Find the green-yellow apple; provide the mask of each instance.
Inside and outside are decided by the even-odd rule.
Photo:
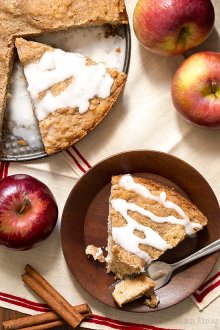
[[[198,45],[204,41],[212,30],[214,23],[215,16],[213,6],[211,0],[138,0],[137,4],[134,11],[133,22],[134,31],[139,41],[143,46],[156,53],[163,55],[175,55],[182,54],[188,50]]]
[[[174,76],[172,84],[172,97],[174,105],[179,112],[188,120],[198,125],[213,128],[220,128],[220,53],[210,52],[200,52],[195,54],[194,54],[185,60],[179,67]]]

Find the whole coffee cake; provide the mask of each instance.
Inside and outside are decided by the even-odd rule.
[[[125,5],[123,0],[98,0],[94,1],[88,0],[31,0],[1,0],[0,3],[0,84],[0,131],[2,130],[2,126],[4,111],[6,100],[8,83],[12,68],[14,59],[14,42],[16,37],[28,37],[40,35],[52,31],[65,30],[71,27],[108,24],[114,25],[119,24],[127,24],[128,20]]]

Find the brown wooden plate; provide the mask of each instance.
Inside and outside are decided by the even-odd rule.
[[[220,237],[220,211],[217,199],[208,183],[195,169],[185,162],[171,155],[154,151],[130,151],[113,156],[99,163],[90,170],[80,179],[71,192],[64,208],[61,227],[61,236],[63,252],[69,269],[83,288],[99,301],[113,308],[118,308],[113,299],[111,294],[113,290],[112,285],[115,281],[112,273],[107,275],[105,265],[87,258],[84,250],[89,243],[99,247],[107,247],[107,232],[108,202],[110,194],[110,184],[112,175],[129,173],[153,179],[174,189],[186,197],[200,209],[209,220],[207,227],[192,238],[188,238],[174,249],[167,251],[160,259],[172,263],[195,252]],[[213,269],[218,257],[218,252],[191,264],[174,275],[170,282],[164,287],[157,291],[160,301],[158,308],[152,309],[145,306],[141,298],[124,306],[122,310],[133,312],[141,312],[158,311],[178,303],[193,293],[204,281]]]

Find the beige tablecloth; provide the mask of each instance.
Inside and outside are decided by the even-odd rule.
[[[29,174],[46,183],[54,193],[59,206],[59,219],[60,219],[65,201],[70,191],[79,178],[92,166],[101,160],[118,152],[137,149],[151,149],[163,151],[182,158],[197,169],[208,181],[216,195],[220,200],[220,131],[209,130],[198,128],[188,123],[178,116],[171,102],[170,87],[172,77],[179,64],[183,61],[183,57],[167,58],[157,56],[140,47],[132,31],[132,49],[130,69],[128,79],[124,93],[111,112],[103,122],[92,132],[74,147],[55,156],[42,160],[24,163],[1,163],[0,170],[0,177],[12,174],[19,173]],[[166,310],[145,314],[127,313],[109,308],[98,302],[80,287],[68,270],[61,249],[59,233],[60,221],[52,234],[43,244],[32,250],[24,252],[15,252],[0,247],[0,306],[32,314],[48,309],[35,295],[24,286],[20,278],[25,264],[30,263],[35,267],[73,304],[81,303],[86,301],[91,307],[95,315],[92,321],[82,323],[84,326],[93,329],[212,329],[220,329],[219,305],[220,301],[220,262],[216,266],[209,281],[192,297]],[[218,0],[214,0],[216,14],[216,29],[201,49],[220,49],[219,45],[218,26],[220,32],[220,7]],[[131,19],[136,0],[128,0],[127,5],[130,18]],[[129,325],[123,321],[135,323]]]

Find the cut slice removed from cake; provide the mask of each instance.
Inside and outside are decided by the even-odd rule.
[[[126,175],[116,176],[112,177],[112,184],[110,200],[108,224],[108,255],[106,259],[107,263],[107,270],[113,272],[119,278],[123,278],[129,275],[144,272],[147,266],[151,261],[159,258],[166,250],[171,249],[177,245],[187,236],[192,235],[202,228],[207,224],[207,218],[199,211],[197,207],[172,189],[145,178],[137,177],[128,174]]]
[[[35,113],[38,120],[43,143],[47,154],[52,154],[67,148],[82,138],[90,131],[96,127],[112,108],[124,86],[126,79],[126,74],[113,69],[109,69],[102,63],[97,63],[86,57],[76,53],[68,53],[61,50],[53,48],[47,45],[18,38],[16,41],[16,46],[19,58],[24,68],[24,72]]]

